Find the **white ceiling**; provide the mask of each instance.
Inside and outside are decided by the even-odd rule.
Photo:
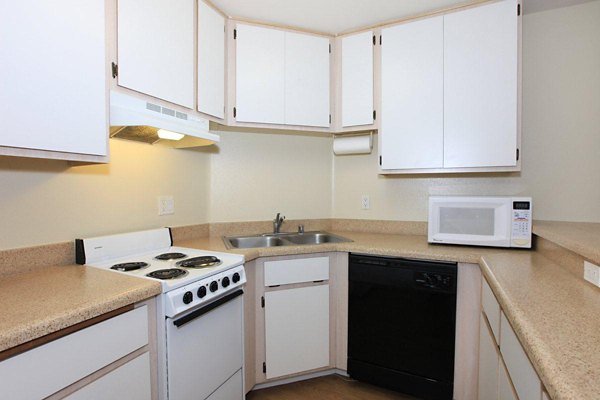
[[[337,34],[365,27],[459,5],[478,2],[482,0],[212,0],[212,3],[230,17],[239,18],[305,29],[322,33]],[[524,12],[529,13],[587,2],[593,0],[524,0]]]
[[[452,6],[474,2],[469,0],[241,0],[212,0],[213,4],[229,16],[306,29],[319,32],[334,34],[384,22],[403,18]]]

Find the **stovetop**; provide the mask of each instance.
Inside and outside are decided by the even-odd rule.
[[[85,264],[88,266],[106,269],[119,273],[159,281],[163,288],[163,292],[170,291],[211,276],[243,264],[245,259],[240,255],[172,246],[123,257]]]

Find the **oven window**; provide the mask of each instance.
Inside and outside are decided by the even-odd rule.
[[[494,208],[471,208],[449,207],[440,207],[440,233],[447,234],[475,235],[482,236],[493,236],[495,224],[495,212]]]

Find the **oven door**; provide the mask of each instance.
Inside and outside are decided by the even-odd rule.
[[[243,364],[243,290],[238,290],[200,308],[173,318],[166,318],[167,350],[167,380],[169,400],[206,399],[224,384],[232,392],[232,385],[237,387],[233,390],[237,395],[230,399],[243,399],[243,382],[236,378]]]

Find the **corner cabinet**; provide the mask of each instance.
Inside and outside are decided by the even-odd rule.
[[[330,362],[329,343],[330,339],[329,312],[329,257],[318,257],[315,258],[294,259],[264,262],[264,270],[266,291],[264,295],[265,323],[265,366],[264,370],[267,379],[280,377],[329,366]]]
[[[24,0],[16,2],[4,3],[0,17],[0,60],[0,125],[0,155],[96,162],[108,162],[108,139],[106,41],[105,1],[101,0],[91,0],[83,2],[72,0]]]
[[[503,0],[443,15],[383,29],[381,50],[382,56],[382,108],[380,138],[380,173],[495,172],[520,170],[519,150],[520,140],[520,31],[521,8],[520,0]]]
[[[118,85],[142,93],[191,109],[194,109],[194,75],[195,63],[194,59],[195,31],[195,0],[156,0],[149,2],[142,0],[118,0],[117,21]]]
[[[329,128],[330,121],[330,41],[328,37],[299,33],[252,25],[238,23],[234,31],[235,45],[235,104],[233,114],[235,122],[303,126]]]

